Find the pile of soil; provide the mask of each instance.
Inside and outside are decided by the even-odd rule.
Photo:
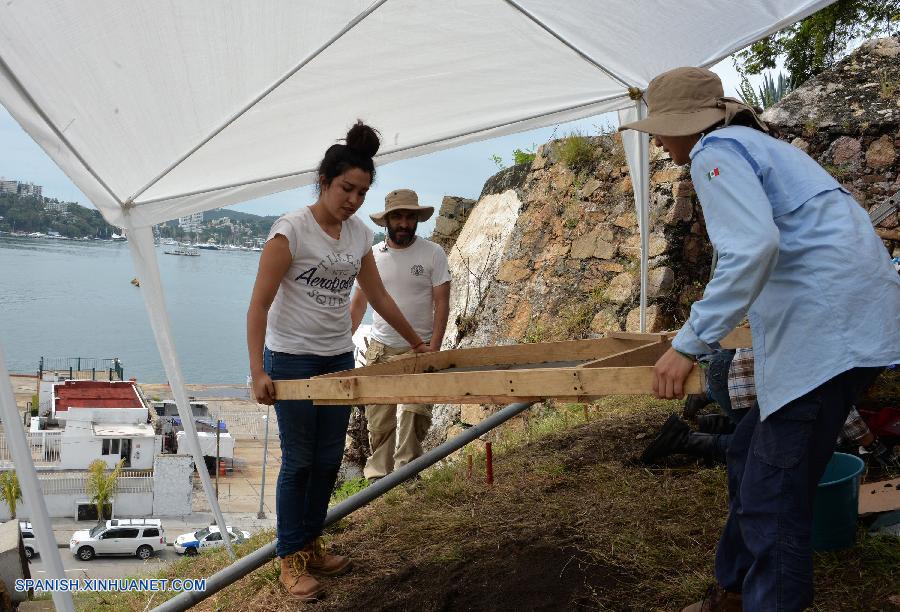
[[[325,579],[328,598],[309,607],[319,612],[338,610],[677,610],[699,598],[712,582],[715,545],[728,511],[725,470],[676,457],[659,468],[647,468],[635,460],[665,417],[679,407],[674,403],[635,398],[621,398],[596,406],[589,422],[548,434],[527,444],[496,444],[493,487],[483,482],[483,455],[477,456],[475,474],[470,480],[463,464],[440,470],[396,490],[332,528],[331,548],[354,557],[354,570],[344,577]],[[817,610],[892,610],[891,597],[899,593],[900,547],[897,540],[867,536],[861,533],[859,544],[850,550],[816,556]],[[288,598],[278,584],[274,563],[200,605],[199,610],[294,610],[307,607]]]

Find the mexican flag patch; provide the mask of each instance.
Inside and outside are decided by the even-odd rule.
[[[716,177],[720,175],[719,169],[720,168],[716,167],[715,168],[707,173],[708,179],[711,180]]]

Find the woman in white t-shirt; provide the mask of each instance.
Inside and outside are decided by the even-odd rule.
[[[372,253],[373,232],[355,216],[375,176],[373,158],[380,144],[376,131],[360,122],[349,130],[345,143],[330,146],[319,167],[319,196],[315,204],[287,214],[274,223],[262,253],[247,318],[247,335],[253,394],[259,403],[274,404],[278,420],[282,459],[276,490],[277,522],[276,552],[281,561],[281,582],[290,594],[305,601],[321,597],[322,585],[310,574],[337,575],[350,569],[349,557],[327,554],[320,538],[328,505],[342,459],[350,406],[315,406],[309,401],[277,401],[273,380],[305,378],[354,368],[349,308],[351,287],[357,280],[373,306],[417,352],[428,352],[428,346],[408,323],[382,284]]]

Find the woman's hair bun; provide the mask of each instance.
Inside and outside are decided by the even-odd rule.
[[[348,148],[352,149],[360,154],[370,158],[375,156],[380,146],[380,141],[378,132],[371,127],[363,123],[362,120],[357,120],[356,124],[351,127],[346,136],[346,144]]]

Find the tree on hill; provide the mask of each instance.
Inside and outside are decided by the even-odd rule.
[[[895,34],[900,30],[900,0],[840,0],[800,21],[753,44],[735,55],[735,66],[742,75],[759,74],[768,69],[776,68],[778,59],[784,57],[784,67],[791,76],[791,86],[795,87],[801,83],[831,67],[845,55],[851,43],[856,40]]]
[[[72,238],[91,237],[107,238],[118,230],[106,222],[97,210],[84,207],[74,203],[67,203],[66,211],[47,210],[44,203],[58,203],[58,200],[50,199],[43,200],[32,196],[21,196],[14,194],[1,194],[0,199],[0,230],[7,231],[42,232],[55,231],[64,236]]]

